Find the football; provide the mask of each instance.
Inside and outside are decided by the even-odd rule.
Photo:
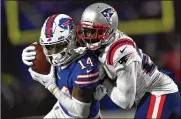
[[[36,43],[34,43],[30,45],[35,46],[36,56],[34,61],[33,59],[33,65],[31,67],[35,72],[46,75],[50,73],[51,65],[46,58],[45,54],[43,53],[43,49],[40,44]]]

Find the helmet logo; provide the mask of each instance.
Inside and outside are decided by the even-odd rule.
[[[73,19],[67,18],[61,18],[59,21],[59,22],[58,26],[62,28],[63,29],[67,30],[73,27]]]
[[[112,19],[111,18],[112,16],[115,12],[116,11],[112,8],[107,8],[105,9],[101,12],[104,17],[105,17],[110,24],[112,24]]]

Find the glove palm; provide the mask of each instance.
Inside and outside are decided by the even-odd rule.
[[[55,88],[56,85],[55,80],[56,80],[55,77],[55,72],[53,64],[51,67],[50,73],[47,75],[40,74],[32,70],[32,68],[28,68],[30,69],[28,70],[30,73],[30,74],[34,80],[38,81],[39,82],[43,85],[46,87],[44,88],[47,88],[51,90],[53,89],[51,88]]]

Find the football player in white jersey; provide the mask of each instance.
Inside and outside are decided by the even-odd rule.
[[[108,4],[100,3],[96,3],[87,7],[84,11],[82,15],[80,23],[77,26],[77,33],[80,43],[82,47],[86,47],[95,52],[99,52],[95,55],[97,55],[105,70],[107,74],[111,80],[106,80],[101,84],[107,88],[107,94],[113,102],[124,109],[128,109],[132,107],[135,101],[137,105],[137,110],[134,118],[169,118],[173,114],[179,117],[180,115],[180,96],[177,85],[174,83],[173,79],[164,73],[160,71],[157,67],[151,60],[149,56],[142,52],[142,50],[138,48],[132,38],[126,35],[122,32],[117,29],[119,20],[116,10]],[[102,88],[97,88],[101,90],[96,91],[95,95],[100,99],[105,95],[104,91],[102,94]],[[143,25],[139,27],[144,27]]]
[[[33,79],[40,82],[43,85],[57,98],[57,102],[52,109],[44,118],[87,118],[102,118],[100,111],[100,105],[99,100],[95,100],[93,97],[93,93],[98,84],[100,74],[99,73],[99,69],[97,63],[99,63],[95,57],[95,56],[90,53],[84,54],[81,55],[74,51],[74,48],[76,48],[76,38],[75,25],[73,19],[67,15],[63,14],[56,14],[47,18],[42,27],[40,36],[40,40],[39,42],[43,48],[44,53],[46,57],[51,64],[51,72],[47,75],[40,74],[36,72],[29,68],[29,71]],[[33,61],[36,55],[35,46],[27,46],[23,51],[22,55],[22,59],[25,64],[29,66],[33,65],[32,59]]]

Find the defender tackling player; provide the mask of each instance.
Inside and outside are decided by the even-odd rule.
[[[133,106],[134,102],[137,104],[137,108],[136,113],[134,118],[164,118],[164,119],[168,118],[173,114],[180,118],[180,96],[177,85],[174,82],[169,76],[160,71],[157,67],[151,60],[149,56],[142,52],[142,50],[138,48],[132,38],[131,38],[122,32],[118,30],[118,16],[116,10],[108,4],[100,3],[96,3],[87,7],[84,11],[82,15],[81,20],[77,27],[77,31],[78,37],[82,46],[94,51],[97,56],[102,64],[107,74],[112,81],[108,80],[105,80],[102,85],[106,87],[108,91],[107,95],[110,97],[113,102],[124,109],[128,109]],[[102,90],[98,90],[95,94],[100,100],[105,94]]]

